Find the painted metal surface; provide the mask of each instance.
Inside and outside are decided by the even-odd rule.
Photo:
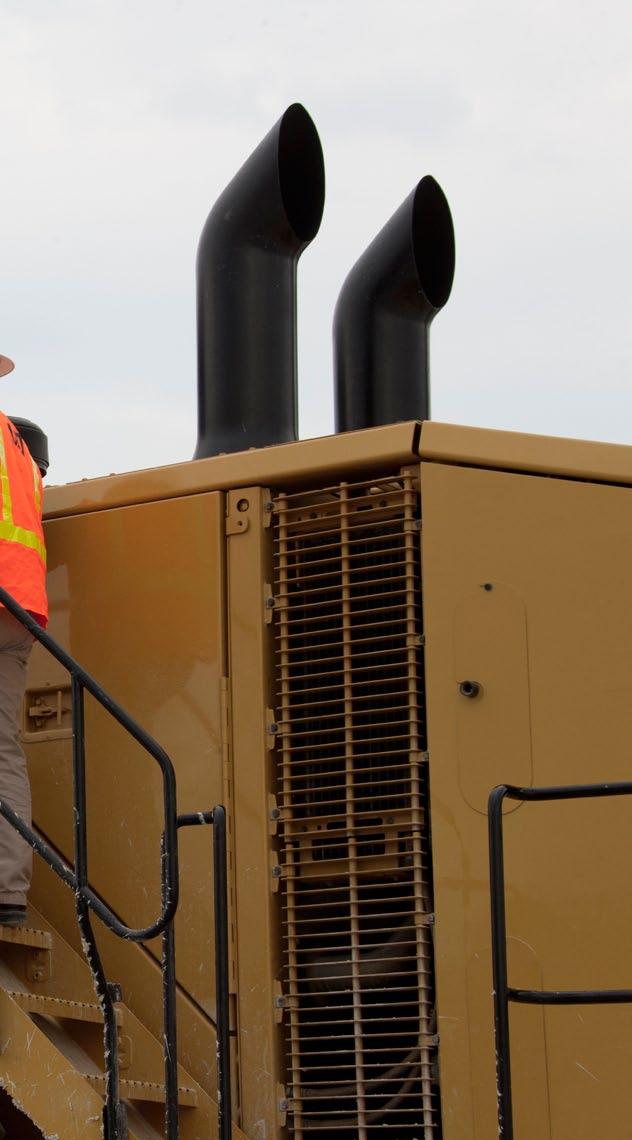
[[[173,754],[178,784],[179,811],[205,810],[221,800],[223,792],[220,693],[224,647],[221,612],[223,505],[217,494],[111,512],[89,514],[48,524],[50,630],[114,695],[121,694],[131,712]],[[87,780],[91,881],[121,917],[142,923],[160,910],[157,873],[160,863],[161,810],[159,780],[139,748],[87,698],[86,702]],[[178,980],[203,1007],[210,1008],[213,991],[210,945],[212,924],[211,857],[207,838],[196,832],[183,839],[183,895],[175,929],[182,942]],[[31,733],[29,759],[34,787],[34,818],[38,828],[68,858],[73,812],[69,811],[70,741],[42,739]],[[30,666],[28,689],[43,690],[52,676],[51,665],[37,647]]]
[[[447,424],[427,420],[422,426],[420,453],[423,460],[511,471],[519,471],[625,485],[632,484],[632,448],[626,445],[579,440]]]
[[[92,479],[46,489],[44,499],[45,517],[49,519],[91,511],[174,498],[181,496],[255,485],[273,487],[335,481],[343,471],[349,477],[356,473],[384,474],[416,459],[420,425],[414,422],[393,425],[331,437],[312,439],[146,470]]]
[[[535,785],[629,779],[632,724],[632,611],[628,602],[632,569],[632,493],[628,488],[424,462],[422,466],[423,558],[429,739],[435,887],[440,1062],[445,1140],[482,1140],[497,1134],[491,984],[487,821],[480,806],[495,783],[522,783],[530,763]],[[628,904],[630,806],[623,801],[580,802],[514,806],[504,821],[510,985],[546,990],[630,987],[629,949],[632,932],[632,909]],[[631,1057],[632,1014],[627,1007],[545,1008],[511,1006],[511,1026],[515,1129],[521,1140],[576,1140],[606,1134],[613,1140],[627,1137],[632,1103],[628,1074]],[[465,700],[458,687],[464,667],[482,689],[474,700]],[[468,605],[472,619],[465,665],[462,655]],[[497,717],[485,711],[505,704]]]

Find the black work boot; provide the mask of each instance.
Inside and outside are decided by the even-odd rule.
[[[0,925],[12,927],[16,927],[24,925],[26,921],[26,906],[22,906],[14,903],[0,903]]]

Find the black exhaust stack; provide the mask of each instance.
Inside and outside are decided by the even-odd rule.
[[[430,414],[428,353],[429,325],[450,296],[455,266],[454,230],[448,203],[437,181],[426,175],[391,218],[350,271],[337,302],[334,319],[334,349],[336,430],[341,432],[413,419],[428,419]]]
[[[291,105],[222,193],[209,215],[201,235],[197,259],[198,380],[198,440],[194,459],[297,439],[296,269],[299,256],[319,230],[324,204],[324,162],[319,137],[310,116],[300,104]]]

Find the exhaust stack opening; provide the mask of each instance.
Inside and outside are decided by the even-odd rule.
[[[313,121],[301,104],[292,104],[266,136],[217,200],[202,231],[197,256],[198,380],[198,439],[194,459],[297,439],[296,269],[299,255],[318,233],[323,211],[325,188],[323,153]]]
[[[412,419],[426,419],[430,417],[428,343],[429,325],[450,296],[455,268],[454,230],[449,205],[440,187],[430,175],[423,178],[365,251],[347,276],[337,302],[334,319],[334,354],[336,431],[342,432]]]

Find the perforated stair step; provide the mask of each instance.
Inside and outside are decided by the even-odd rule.
[[[165,1103],[165,1084],[146,1081],[130,1080],[122,1078],[118,1084],[121,1100]],[[194,1088],[183,1086],[178,1086],[178,1105],[183,1106],[196,1107],[198,1102],[197,1092]],[[105,1095],[105,1076],[98,1074],[83,1074],[85,1080],[94,1088]]]
[[[20,991],[8,990],[8,995],[24,1010],[28,1013],[54,1017],[61,1020],[71,1020],[103,1024],[103,1014],[99,1005],[95,1003],[80,1002],[58,997],[35,994]],[[124,1011],[120,1008],[115,1008],[116,1018],[118,1026],[124,1024]]]
[[[28,948],[52,950],[52,936],[50,932],[45,930],[24,926],[14,927],[4,926],[0,924],[0,943],[5,943],[30,947]]]

